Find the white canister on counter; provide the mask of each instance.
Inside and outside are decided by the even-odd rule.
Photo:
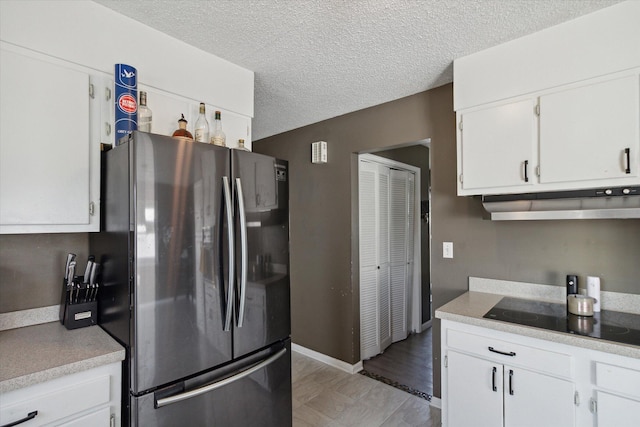
[[[601,308],[600,299],[600,278],[592,276],[587,276],[586,287],[587,285],[587,295],[595,299],[593,310],[595,312],[600,312]]]

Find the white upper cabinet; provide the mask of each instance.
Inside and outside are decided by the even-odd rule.
[[[4,233],[43,232],[99,231],[99,144],[89,144],[95,137],[90,126],[90,114],[100,109],[90,95],[92,79],[88,71],[64,62],[2,44],[0,48],[0,91],[2,95],[0,105],[0,192],[2,199],[0,206],[0,231]]]
[[[459,59],[454,62],[454,105],[458,120],[457,142],[458,152],[458,195],[497,194],[570,190],[615,186],[640,185],[640,49],[636,46],[640,36],[640,2],[627,1],[547,29]]]
[[[534,99],[526,99],[466,112],[458,115],[458,145],[459,159],[458,170],[462,172],[459,176],[459,187],[462,193],[475,194],[475,190],[483,190],[508,187],[524,193],[533,182],[532,169],[537,163],[536,151],[537,125]]]
[[[637,178],[639,174],[640,129],[638,125],[640,114],[640,79],[637,73],[627,76],[593,84],[572,88],[540,96],[540,183],[558,183],[580,181],[603,180],[613,185],[618,178]]]

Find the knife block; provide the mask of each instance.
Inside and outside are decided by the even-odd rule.
[[[97,324],[97,300],[79,303],[73,303],[70,298],[70,294],[67,290],[67,284],[64,280],[62,291],[59,320],[69,330],[90,326]]]

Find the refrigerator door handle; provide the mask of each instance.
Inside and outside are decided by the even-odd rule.
[[[171,396],[159,399],[157,399],[155,408],[159,408],[188,399],[204,394],[232,383],[250,375],[255,372],[260,370],[273,363],[287,352],[287,348],[284,348],[268,358],[257,364],[237,374],[197,389]]]
[[[237,327],[242,327],[243,323],[245,310],[246,290],[248,266],[248,255],[247,232],[247,225],[242,186],[240,178],[236,178],[236,190],[237,194],[240,224],[241,248],[241,267],[240,278],[239,311],[237,323]]]
[[[227,220],[228,242],[228,288],[229,286],[227,297],[224,331],[230,331],[232,318],[232,311],[234,298],[235,264],[234,229],[234,225],[232,207],[231,191],[228,177],[223,175],[223,188]]]

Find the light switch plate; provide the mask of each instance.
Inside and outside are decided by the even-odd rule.
[[[443,258],[453,258],[453,243],[451,242],[443,242]]]

